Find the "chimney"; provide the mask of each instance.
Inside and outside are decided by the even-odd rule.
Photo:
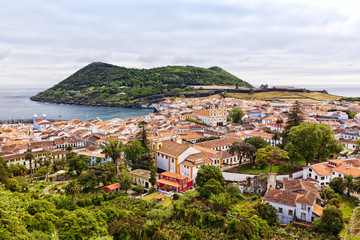
[[[348,165],[346,165],[346,169],[349,169],[350,166]]]

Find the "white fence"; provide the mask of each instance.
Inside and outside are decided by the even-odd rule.
[[[247,176],[248,177],[252,178],[258,175],[244,174],[238,173],[222,172],[223,176],[226,179],[224,180],[231,181],[242,181],[246,180]]]
[[[235,173],[223,172],[222,172],[224,178],[228,181],[243,181],[248,177],[252,178],[259,175],[247,174]],[[302,178],[303,174],[303,170],[302,170],[292,174],[292,178]],[[276,180],[278,180],[282,181],[283,178],[288,178],[291,176],[287,175],[276,175]]]
[[[292,174],[292,178],[302,178],[303,176],[303,170],[296,172]],[[276,180],[281,180],[282,182],[283,178],[288,178],[291,176],[289,175],[277,175],[276,178]]]

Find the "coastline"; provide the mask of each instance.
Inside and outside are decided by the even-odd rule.
[[[127,102],[122,102],[118,103],[114,102],[99,101],[90,103],[80,99],[79,100],[67,99],[50,99],[33,96],[30,97],[30,100],[37,102],[47,103],[75,105],[92,106],[115,107],[132,108],[142,108],[155,109],[154,104],[156,104],[168,97],[177,97],[184,96],[185,98],[202,97],[206,97],[217,94],[221,94],[225,92],[230,93],[243,93],[251,95],[256,93],[277,92],[304,93],[318,92],[321,93],[328,94],[327,90],[317,91],[309,90],[305,88],[287,87],[273,87],[269,89],[267,85],[263,85],[259,88],[241,88],[237,89],[233,88],[228,88],[228,86],[206,86],[202,87],[202,91],[198,91],[194,93],[184,93],[162,94],[154,95],[146,97],[141,98],[136,102],[131,103]]]

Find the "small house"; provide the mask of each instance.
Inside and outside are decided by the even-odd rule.
[[[107,193],[109,192],[120,191],[120,183],[115,183],[104,187],[104,191]]]

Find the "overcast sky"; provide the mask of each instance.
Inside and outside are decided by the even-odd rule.
[[[115,0],[54,0],[48,1],[0,0],[0,84],[28,84],[51,86],[61,81],[79,69],[94,61],[99,61],[126,67],[147,68],[171,65],[190,65],[202,67],[218,66],[254,85],[265,83],[270,85],[349,84],[360,84],[360,2],[347,0],[336,1],[328,0],[284,0],[242,1],[233,0],[205,1],[187,0],[178,1],[168,0],[131,0],[127,1]]]

